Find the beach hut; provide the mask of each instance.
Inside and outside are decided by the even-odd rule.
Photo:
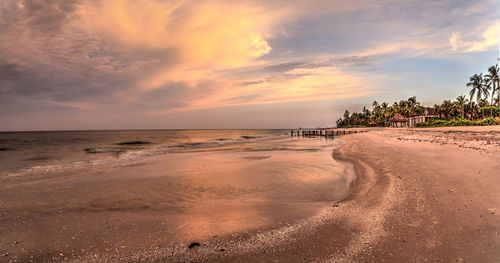
[[[377,126],[377,123],[373,121],[372,120],[369,124],[370,127],[374,127]]]
[[[407,119],[401,115],[400,114],[396,114],[389,120],[390,126],[390,127],[395,128],[403,127],[407,127],[408,125]]]
[[[429,108],[429,107],[425,109],[424,115],[417,116],[413,117],[410,117],[408,120],[408,127],[417,127],[415,126],[419,123],[422,123],[434,118],[438,118],[439,117],[433,108]]]

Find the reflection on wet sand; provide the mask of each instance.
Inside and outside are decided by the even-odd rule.
[[[138,249],[153,245],[164,246],[170,244],[228,236],[242,232],[279,227],[314,215],[329,204],[344,197],[354,176],[351,167],[334,161],[331,156],[332,149],[340,142],[309,139],[302,140],[279,137],[264,141],[253,141],[226,149],[219,149],[176,152],[142,158],[139,162],[113,166],[99,165],[91,166],[58,176],[50,176],[45,180],[36,180],[31,182],[11,180],[8,185],[4,185],[0,194],[2,205],[0,240],[2,244],[15,240],[23,240],[24,256],[33,255],[44,258],[54,254],[85,254],[91,251],[117,251],[131,247]],[[262,150],[260,155],[242,149]]]

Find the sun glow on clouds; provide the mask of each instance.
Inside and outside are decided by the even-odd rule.
[[[215,2],[187,1],[166,2],[146,1],[116,0],[118,1],[105,1],[100,5],[87,7],[83,12],[85,27],[89,33],[101,33],[107,36],[111,36],[118,40],[121,45],[132,47],[157,49],[172,48],[177,49],[183,62],[196,66],[226,67],[239,66],[246,63],[249,59],[259,57],[269,52],[270,48],[263,38],[269,34],[271,20],[259,13],[257,8],[240,4],[224,4]]]
[[[142,90],[169,89],[164,86],[173,83],[186,83],[185,88],[202,92],[204,96],[190,96],[175,109],[191,109],[216,107],[252,103],[271,103],[289,101],[343,98],[347,96],[359,96],[341,89],[354,87],[361,81],[352,76],[345,76],[340,72],[324,72],[311,70],[302,76],[298,75],[292,79],[287,78],[261,82],[257,85],[241,85],[246,79],[239,75],[239,82],[222,77],[221,72],[246,67],[264,66],[272,62],[261,58],[272,50],[267,39],[273,36],[274,31],[285,18],[292,14],[285,9],[271,12],[249,2],[207,1],[183,1],[169,2],[120,0],[118,1],[105,1],[98,5],[88,5],[81,9],[82,26],[89,35],[97,35],[106,40],[115,42],[119,49],[131,49],[174,50],[174,62],[159,66],[138,80],[134,88],[136,94]],[[209,90],[201,90],[197,87],[211,82]],[[345,78],[349,78],[349,87],[343,84]],[[235,96],[242,99],[232,100]]]
[[[363,87],[359,84],[361,79],[353,74],[343,73],[332,67],[324,67],[326,68],[308,69],[294,69],[287,72],[287,74],[271,77],[266,81],[257,81],[254,83],[242,86],[237,84],[227,84],[224,96],[214,96],[194,103],[196,108],[210,108],[210,105],[229,106],[252,104],[265,104],[287,102],[312,101],[329,99],[333,98],[338,99],[345,99],[360,96],[364,96],[376,93],[370,86]]]
[[[500,45],[500,19],[499,21],[495,21],[489,25],[486,29],[480,29],[484,30],[478,40],[469,40],[469,41],[461,39],[457,33],[453,33],[449,40],[450,45],[453,51],[459,50],[460,48],[465,50],[467,52],[476,52],[483,51],[496,46]]]
[[[483,36],[483,40],[478,42],[474,42],[472,46],[469,50],[470,51],[480,51],[490,47],[498,45],[500,42],[500,21],[496,21],[496,22],[488,27],[486,31],[484,31]]]
[[[477,54],[490,52],[497,49],[500,28],[498,0],[465,1],[355,0],[350,1],[334,0],[299,1],[287,0],[112,0],[108,1],[88,0],[2,0],[0,4],[0,110],[43,112],[47,109],[58,114],[71,110],[93,117],[108,112],[138,116],[162,115],[148,120],[153,123],[175,111],[176,116],[190,116],[190,110],[207,109],[227,113],[240,108],[278,108],[286,106],[346,103],[343,99],[372,100],[375,93],[384,93],[385,100],[404,94],[420,96],[421,81],[412,77],[414,72],[394,72],[398,61],[409,61],[418,67],[407,67],[401,70],[417,71],[421,74],[435,68],[432,63],[445,61],[457,66],[466,64]],[[445,89],[456,91],[456,87],[449,84]],[[190,117],[191,124],[203,117]],[[440,91],[425,89],[428,94]]]
[[[159,73],[144,82],[146,88],[154,88],[162,85],[166,81],[180,81],[185,79],[188,75],[196,77],[196,71],[216,70],[249,65],[252,60],[268,53],[272,49],[264,38],[269,35],[273,21],[259,12],[258,8],[242,4],[224,4],[216,2],[187,1],[167,2],[119,0],[121,1],[107,1],[98,6],[89,6],[84,13],[86,30],[91,34],[97,33],[116,39],[118,44],[126,48],[153,49],[175,49],[176,61],[175,66],[170,65],[165,69],[159,69]]]

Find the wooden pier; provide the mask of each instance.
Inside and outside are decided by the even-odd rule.
[[[366,132],[366,130],[361,130],[341,129],[343,130],[337,129],[318,129],[316,130],[291,130],[291,136],[294,137],[294,136],[301,137],[331,137],[340,136],[359,133]]]

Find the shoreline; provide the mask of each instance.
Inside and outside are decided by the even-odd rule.
[[[358,175],[352,186],[351,193],[346,199],[329,207],[321,221],[288,235],[283,242],[265,243],[263,247],[249,252],[216,258],[206,261],[229,262],[427,262],[500,262],[500,249],[494,249],[500,245],[500,197],[496,196],[500,189],[500,183],[496,176],[500,163],[495,157],[500,153],[500,126],[486,127],[465,127],[416,129],[370,129],[370,132],[343,137],[346,143],[332,153],[336,160],[352,162]]]
[[[364,133],[353,134],[341,137],[344,143],[330,153],[333,159],[354,169],[357,178],[351,182],[349,194],[339,202],[332,203],[315,216],[276,228],[263,228],[193,241],[200,242],[199,246],[188,248],[189,243],[166,243],[116,251],[104,251],[95,255],[86,253],[68,261],[75,262],[391,262],[500,262],[500,250],[496,249],[500,244],[500,198],[497,194],[500,190],[500,180],[495,176],[500,168],[500,162],[497,158],[500,153],[500,127],[466,127],[411,129],[387,129],[373,128]]]
[[[356,154],[379,169],[395,182],[391,200],[396,203],[382,223],[385,235],[380,236],[374,245],[353,255],[351,261],[359,262],[500,262],[500,250],[494,248],[500,246],[500,213],[500,197],[496,194],[500,188],[500,181],[497,177],[500,162],[497,158],[500,148],[500,126],[484,126],[482,127],[447,127],[416,129],[375,129],[363,136],[351,137],[353,142],[358,143],[361,149]]]
[[[340,206],[345,200],[349,199],[353,192],[353,187],[356,186],[357,192],[359,179],[357,175],[353,181],[346,176],[346,180],[351,180],[350,186],[351,189],[346,196],[322,209],[318,214],[305,219],[301,219],[294,223],[288,224],[284,227],[275,228],[271,227],[266,227],[219,237],[217,236],[204,240],[193,240],[201,245],[193,248],[188,248],[189,243],[179,243],[174,246],[156,247],[124,253],[120,255],[103,253],[96,258],[91,255],[85,255],[72,262],[136,262],[141,261],[154,262],[242,262],[255,261],[255,258],[263,256],[262,261],[268,261],[270,255],[265,253],[270,251],[275,252],[283,251],[283,248],[292,248],[296,246],[295,242],[310,237],[313,233],[317,233],[319,228],[330,227],[328,221],[332,220],[332,213],[341,209]],[[347,160],[343,160],[335,158],[335,161],[347,165],[346,169],[356,168]],[[334,149],[331,153],[336,152],[343,148],[345,143],[339,147]],[[286,260],[291,261],[297,260],[291,257]],[[349,242],[345,239],[346,244]]]
[[[162,258],[169,261],[196,260],[203,256],[203,249],[213,254],[214,260],[232,253],[240,255],[269,247],[271,243],[277,246],[290,241],[289,237],[303,229],[310,228],[322,220],[321,216],[308,220],[322,212],[330,204],[344,198],[348,194],[347,187],[354,175],[342,164],[332,160],[331,151],[342,144],[337,142],[311,139],[291,140],[287,135],[271,140],[273,144],[255,145],[274,158],[254,158],[264,155],[262,151],[246,151],[236,154],[227,152],[176,154],[166,162],[163,155],[154,156],[135,165],[129,165],[129,159],[110,170],[103,170],[107,163],[87,169],[69,173],[47,173],[48,177],[5,177],[1,200],[6,209],[0,215],[0,244],[2,252],[10,254],[1,259],[27,261],[31,259],[41,262],[74,260],[83,262],[100,261],[136,261]],[[236,196],[242,201],[238,207],[233,206],[239,201],[230,199],[189,207],[193,212],[183,220],[171,209],[158,202],[171,203],[169,197],[184,193],[183,188],[180,192],[168,191],[169,183],[180,177],[192,183],[195,190],[201,185],[210,191],[220,185],[231,185],[243,190],[252,190]],[[173,161],[179,165],[192,162],[193,156],[204,158],[196,163],[207,164],[206,160],[230,162],[230,165],[203,169],[202,174],[212,175],[212,182],[196,184],[196,176],[183,176],[182,171],[174,173],[176,166],[170,165]],[[198,242],[201,246],[187,250],[190,242]],[[209,193],[205,195],[196,195],[199,199],[215,197]],[[258,189],[259,181],[264,188],[253,195],[253,189]],[[222,184],[218,183],[217,178],[232,180]],[[279,169],[276,173],[266,173],[267,169]],[[164,173],[165,167],[170,167],[170,173]],[[266,191],[272,195],[267,197],[263,195]],[[153,190],[145,194],[140,190]],[[147,176],[140,175],[147,172]]]
[[[187,244],[180,244],[174,247],[153,248],[128,254],[102,257],[95,259],[91,257],[86,257],[74,262],[99,262],[108,261],[135,262],[139,261],[158,262],[274,262],[305,262],[313,261],[350,262],[349,258],[358,253],[383,234],[381,224],[389,203],[381,199],[381,192],[387,192],[389,179],[384,180],[368,165],[361,160],[348,155],[345,149],[357,145],[345,142],[341,147],[333,150],[332,156],[336,161],[345,163],[356,171],[356,179],[351,182],[351,188],[348,195],[343,199],[329,205],[318,215],[278,229],[266,229],[234,234],[230,236],[199,241],[201,246],[191,249],[187,248]],[[355,218],[361,213],[370,214],[365,218]],[[359,225],[370,229],[359,230]],[[333,247],[331,242],[336,242]]]

